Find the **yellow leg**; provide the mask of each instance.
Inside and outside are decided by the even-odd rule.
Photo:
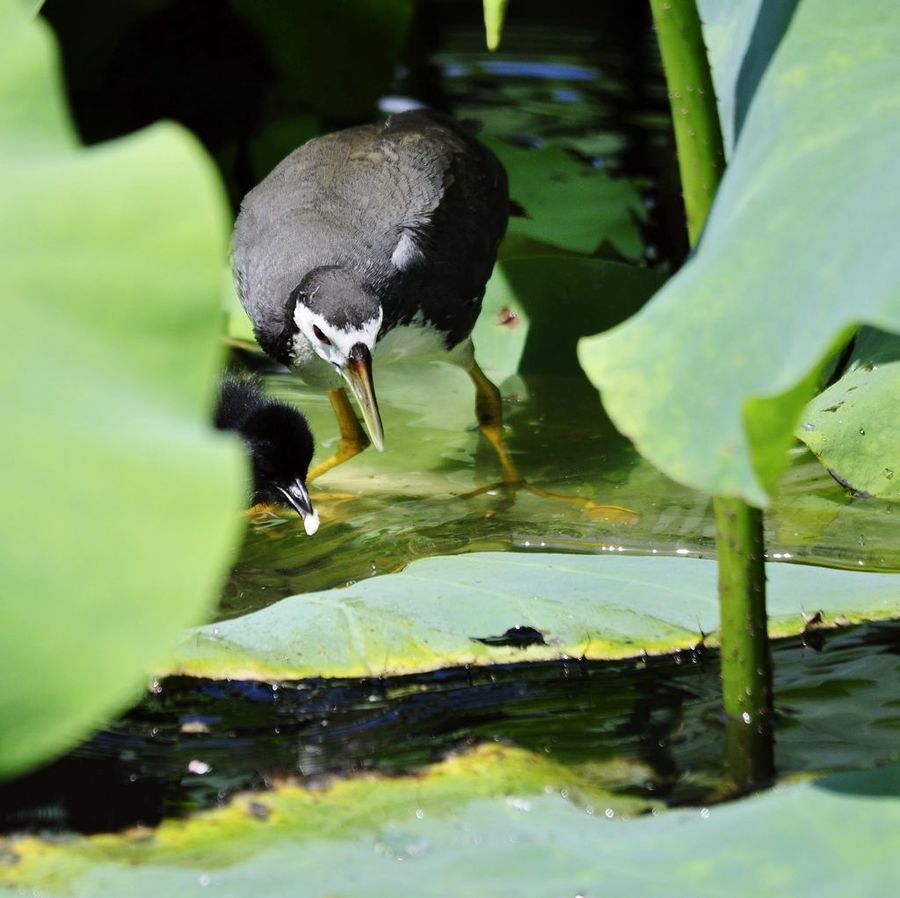
[[[639,515],[632,510],[619,506],[601,504],[585,497],[561,495],[528,484],[518,471],[509,452],[502,430],[502,402],[498,388],[491,382],[475,361],[468,372],[476,387],[476,413],[481,431],[494,447],[499,459],[503,477],[502,486],[514,489],[522,488],[539,497],[581,505],[594,517],[604,520],[632,524],[639,520]],[[486,492],[496,487],[491,485],[479,489],[467,495],[473,496]]]
[[[502,402],[498,388],[491,382],[474,360],[469,374],[475,384],[476,392],[476,414],[481,432],[491,443],[497,453],[501,466],[504,484],[511,486],[522,485],[524,481],[511,458],[502,430]]]
[[[360,453],[369,445],[369,440],[360,424],[344,389],[340,387],[327,392],[338,422],[340,433],[340,439],[337,451],[328,458],[313,467],[308,473],[307,481],[312,481],[338,465],[343,463]]]

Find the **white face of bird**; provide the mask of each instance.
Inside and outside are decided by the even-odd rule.
[[[325,317],[312,310],[303,302],[297,302],[294,311],[294,321],[299,330],[306,338],[316,353],[326,362],[330,364],[343,376],[343,371],[346,367],[353,347],[359,344],[366,346],[370,354],[373,353],[382,322],[383,312],[379,306],[376,316],[357,328],[339,328],[328,322]]]
[[[294,320],[299,330],[319,357],[334,368],[350,387],[357,400],[372,442],[379,451],[383,451],[383,428],[374,388],[372,369],[372,355],[384,315],[379,307],[376,315],[358,327],[338,328],[301,301],[295,305]]]

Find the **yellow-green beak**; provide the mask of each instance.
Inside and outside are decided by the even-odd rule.
[[[357,343],[351,348],[346,366],[342,369],[343,376],[355,395],[361,411],[365,425],[373,444],[379,452],[384,450],[384,438],[382,422],[376,398],[372,373],[372,360],[368,347],[361,343]]]

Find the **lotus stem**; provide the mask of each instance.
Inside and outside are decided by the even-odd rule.
[[[723,703],[727,721],[726,767],[737,788],[747,788],[770,778],[774,770],[771,732],[772,714],[772,679],[766,620],[764,556],[762,512],[739,499],[717,496],[713,501],[716,522],[721,624],[721,659]],[[693,248],[699,240],[725,168],[725,156],[711,75],[696,0],[649,0],[661,52],[672,113],[689,240]]]

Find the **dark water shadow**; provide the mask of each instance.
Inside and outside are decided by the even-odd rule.
[[[836,774],[817,780],[814,785],[816,788],[840,794],[875,798],[900,799],[900,765],[891,765],[868,771]]]
[[[510,743],[569,766],[593,784],[620,795],[655,800],[672,806],[706,804],[736,795],[721,762],[726,735],[721,712],[718,652],[699,648],[694,652],[610,662],[563,661],[448,669],[425,675],[379,679],[316,679],[280,684],[176,678],[164,681],[135,708],[67,756],[30,775],[0,786],[0,831],[110,831],[215,807],[237,791],[268,788],[274,778],[290,776],[312,786],[327,778],[371,770],[392,773],[415,770],[463,747],[490,740]],[[820,782],[822,789],[883,797],[900,794],[898,729],[900,710],[896,686],[900,672],[900,621],[823,633],[813,648],[803,636],[773,644],[776,704],[775,749],[779,777],[865,769],[859,776],[833,775]]]

